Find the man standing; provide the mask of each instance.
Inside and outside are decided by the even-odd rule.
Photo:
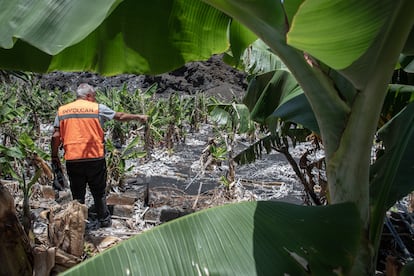
[[[77,99],[73,102],[59,107],[58,112],[54,124],[54,130],[51,142],[51,147],[52,163],[60,166],[60,162],[58,154],[60,145],[63,145],[66,168],[70,183],[70,187],[73,199],[85,204],[86,185],[88,185],[93,196],[99,223],[99,227],[107,227],[111,226],[111,217],[106,202],[106,187],[107,173],[105,156],[103,123],[107,120],[114,119],[120,121],[124,121],[137,120],[141,122],[146,122],[149,116],[145,115],[132,114],[121,112],[117,112],[102,104],[96,102],[96,93],[93,87],[85,83],[79,85],[76,91],[76,95]]]

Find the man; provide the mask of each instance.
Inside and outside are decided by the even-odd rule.
[[[58,157],[59,148],[63,143],[64,157],[66,161],[66,168],[70,183],[70,187],[73,199],[85,204],[86,185],[88,185],[93,196],[99,224],[98,227],[107,227],[111,226],[111,217],[106,202],[106,183],[107,175],[104,144],[104,138],[103,123],[107,120],[114,119],[120,121],[124,121],[137,120],[141,122],[146,122],[149,116],[145,115],[132,114],[121,112],[117,112],[102,104],[98,104],[95,99],[96,93],[93,87],[84,83],[79,85],[76,91],[76,95],[77,99],[73,102],[59,107],[58,112],[54,124],[54,130],[51,142],[51,147],[52,163],[60,166],[59,155]]]

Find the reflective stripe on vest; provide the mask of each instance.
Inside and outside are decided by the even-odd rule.
[[[64,156],[66,160],[91,159],[102,158],[104,157],[104,133],[99,120],[99,107],[98,103],[82,100],[76,100],[76,101],[60,107],[58,111],[58,115],[60,126],[60,132],[65,154]]]

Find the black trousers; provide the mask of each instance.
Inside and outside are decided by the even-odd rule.
[[[73,199],[78,201],[83,204],[85,203],[86,186],[88,185],[94,200],[96,211],[97,211],[98,219],[106,219],[110,214],[106,202],[106,184],[107,178],[106,159],[97,159],[99,160],[77,161],[66,161],[66,167]]]

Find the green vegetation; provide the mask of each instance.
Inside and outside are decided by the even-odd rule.
[[[413,190],[414,108],[411,95],[396,111],[388,112],[384,106],[395,69],[401,67],[412,72],[412,58],[414,54],[413,17],[414,4],[412,0],[388,0],[368,1],[346,0],[247,1],[223,0],[183,0],[146,2],[128,0],[124,1],[108,1],[97,6],[85,1],[75,1],[67,8],[53,11],[59,25],[41,18],[46,4],[14,2],[7,5],[0,19],[8,23],[1,28],[0,47],[13,49],[0,51],[1,67],[43,71],[54,70],[90,70],[110,74],[121,72],[158,73],[179,67],[187,61],[207,58],[212,54],[232,50],[227,58],[237,64],[245,48],[259,37],[286,66],[299,86],[294,86],[289,75],[283,72],[268,76],[279,92],[268,89],[268,98],[257,95],[249,106],[252,112],[268,123],[273,115],[302,125],[320,135],[325,151],[328,199],[328,206],[310,207],[264,202],[226,206],[201,212],[170,223],[136,237],[71,270],[66,274],[108,273],[112,271],[136,274],[239,274],[344,275],[374,275],[379,243],[386,211],[398,200]],[[383,143],[384,151],[371,165],[371,150],[375,137]],[[338,230],[336,218],[347,219],[348,223]],[[80,8],[92,16],[76,15]],[[314,229],[309,232],[293,232],[299,229]],[[328,222],[330,227],[322,227],[323,222]],[[148,251],[154,254],[147,260]]]
[[[107,147],[110,162],[115,162],[109,164],[109,170],[117,168],[122,171],[115,173],[115,181],[119,180],[128,169],[125,168],[125,160],[145,157],[150,158],[147,152],[137,150],[138,146],[145,149],[162,148],[173,150],[176,145],[184,142],[188,131],[198,131],[201,123],[208,123],[208,106],[218,103],[213,97],[207,99],[202,93],[192,96],[180,95],[176,93],[162,97],[156,100],[154,95],[155,89],[152,87],[144,92],[139,89],[133,92],[129,92],[124,88],[119,90],[113,89],[98,91],[97,98],[99,102],[119,111],[140,114],[150,114],[151,116],[147,125],[143,126],[136,122],[129,122],[122,124],[113,120],[105,123],[106,138],[108,142]],[[43,139],[49,139],[47,132],[40,133],[40,126],[52,126],[57,109],[60,105],[74,100],[74,93],[55,91],[48,91],[29,83],[25,83],[21,85],[15,85],[3,84],[0,89],[0,96],[3,100],[1,107],[0,119],[2,142],[6,150],[17,143],[22,134],[37,141],[37,146],[48,152],[48,143]],[[44,153],[42,157],[49,159]]]
[[[47,106],[36,105],[36,101],[40,104],[41,98],[35,99],[31,105],[27,105],[27,96],[25,92],[30,90],[24,87],[18,88],[14,86],[3,86],[0,90],[0,97],[3,103],[0,107],[1,112],[0,119],[0,135],[1,139],[0,150],[0,175],[3,179],[8,178],[16,179],[23,193],[23,223],[26,233],[29,233],[31,229],[31,218],[29,202],[32,186],[37,182],[45,183],[46,179],[40,179],[43,174],[51,178],[50,170],[44,160],[48,159],[48,155],[45,151],[44,144],[40,145],[40,123],[41,119],[37,116],[42,108]],[[53,105],[53,101],[47,103]],[[41,118],[45,120],[48,118]]]
[[[176,94],[154,101],[154,87],[144,92],[140,90],[130,92],[125,89],[98,91],[97,97],[99,102],[125,112],[141,114],[147,112],[153,115],[146,126],[141,126],[135,122],[129,122],[122,124],[115,121],[109,121],[105,124],[108,177],[108,191],[117,186],[123,187],[126,174],[133,169],[135,165],[127,166],[125,161],[151,157],[145,149],[164,148],[172,152],[175,146],[185,141],[185,132],[198,130],[200,123],[207,121],[207,105],[211,102],[217,102],[213,98],[208,99],[202,94],[184,97]],[[47,91],[27,80],[21,84],[3,84],[0,88],[0,97],[3,103],[0,107],[0,135],[1,139],[0,150],[0,177],[14,179],[19,182],[24,196],[23,217],[26,233],[31,230],[31,218],[29,206],[29,201],[33,185],[37,182],[51,185],[51,172],[48,163],[50,159],[50,142],[51,129],[58,106],[74,100],[74,93],[55,91]]]

